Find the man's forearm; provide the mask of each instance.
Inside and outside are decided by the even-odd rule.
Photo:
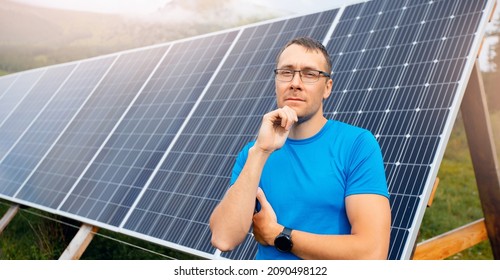
[[[256,195],[263,167],[269,155],[252,147],[249,151],[248,157],[244,166],[238,178],[228,191],[213,213],[210,219],[210,226],[212,233],[212,244],[222,251],[226,251],[231,250],[243,241],[251,225],[253,213],[255,208]]]
[[[297,231],[292,231],[292,239],[294,243],[292,253],[303,259],[345,259],[349,260],[362,259],[386,259],[388,247],[386,242],[378,242],[378,240],[350,234],[346,235],[320,235]]]

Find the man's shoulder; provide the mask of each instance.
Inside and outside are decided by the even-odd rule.
[[[330,129],[332,133],[334,133],[338,135],[342,135],[348,137],[352,137],[356,138],[360,136],[361,135],[372,135],[372,132],[364,128],[347,123],[341,121],[335,120],[331,120],[331,118],[328,122],[332,129]]]

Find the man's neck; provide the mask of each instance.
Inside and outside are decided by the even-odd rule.
[[[301,122],[300,120],[291,129],[288,137],[297,140],[309,138],[313,136],[319,132],[323,127],[326,124],[327,120],[323,115],[320,115]]]

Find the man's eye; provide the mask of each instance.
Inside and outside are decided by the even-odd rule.
[[[281,70],[281,75],[283,75],[287,76],[292,75],[293,72],[289,70]]]
[[[319,75],[316,72],[312,71],[305,71],[301,74],[304,76],[310,78],[314,78]]]

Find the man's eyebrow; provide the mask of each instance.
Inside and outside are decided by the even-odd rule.
[[[294,69],[293,65],[289,64],[285,65],[283,65],[278,68],[280,69]],[[306,67],[303,67],[299,70],[317,70],[316,68],[309,66],[304,66]]]
[[[288,65],[290,64],[286,65],[282,65],[279,67],[277,67],[281,69],[285,68],[289,69],[293,68],[292,65]]]

